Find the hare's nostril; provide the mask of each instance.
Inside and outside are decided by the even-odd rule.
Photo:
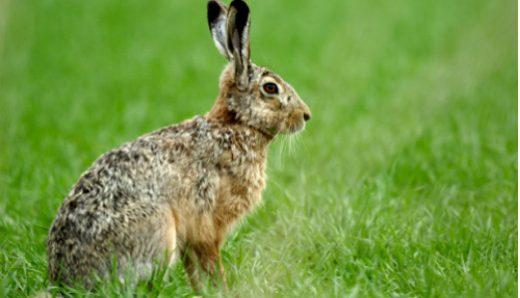
[[[311,116],[309,113],[304,113],[304,115],[303,116],[305,121],[306,121],[310,120]]]

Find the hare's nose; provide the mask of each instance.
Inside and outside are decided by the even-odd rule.
[[[304,113],[303,117],[305,121],[306,121],[310,120],[311,116],[309,113]]]

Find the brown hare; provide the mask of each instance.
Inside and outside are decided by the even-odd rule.
[[[220,76],[220,92],[212,109],[205,116],[197,116],[180,124],[169,126],[143,136],[103,155],[81,176],[62,204],[49,232],[48,241],[48,267],[51,283],[71,285],[78,282],[88,287],[92,286],[95,276],[102,277],[115,272],[124,281],[126,270],[132,270],[137,278],[147,279],[157,264],[169,266],[178,258],[182,260],[193,287],[197,290],[200,286],[199,274],[225,282],[224,270],[220,255],[220,248],[233,225],[261,201],[261,193],[265,186],[265,170],[267,151],[270,143],[277,134],[290,134],[302,130],[310,116],[310,110],[291,86],[275,73],[250,61],[249,31],[250,22],[249,9],[246,3],[240,0],[234,0],[228,8],[219,1],[212,0],[207,3],[207,13],[210,30],[217,49],[229,62]]]

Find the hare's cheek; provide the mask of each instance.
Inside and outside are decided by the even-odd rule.
[[[290,114],[289,121],[291,126],[296,126],[299,122],[299,118],[301,117],[298,117],[298,113],[297,112],[293,112]]]
[[[289,129],[291,132],[295,132],[300,130],[304,128],[305,124],[302,113],[299,111],[293,111],[288,118],[288,122],[287,125]]]
[[[263,101],[266,108],[274,112],[279,111],[283,109],[283,106],[281,102],[276,98],[268,98]]]

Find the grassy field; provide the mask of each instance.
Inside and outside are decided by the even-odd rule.
[[[252,59],[258,64],[268,66],[290,81],[314,112],[306,131],[295,138],[277,141],[271,146],[268,173],[269,179],[262,206],[231,235],[223,250],[232,294],[255,297],[515,297],[517,288],[517,5],[515,1],[449,0],[344,1],[252,0]],[[4,0],[0,2],[0,296],[24,297],[47,287],[45,246],[46,234],[60,204],[79,175],[103,152],[152,130],[208,111],[217,93],[217,78],[225,62],[212,45],[205,18],[205,1],[128,1]],[[179,265],[165,282],[157,280],[152,291],[140,284],[139,295],[193,296]],[[94,296],[131,296],[131,289],[109,281]],[[217,289],[207,289],[207,296],[220,295]],[[69,289],[71,294],[85,295],[81,290]]]

